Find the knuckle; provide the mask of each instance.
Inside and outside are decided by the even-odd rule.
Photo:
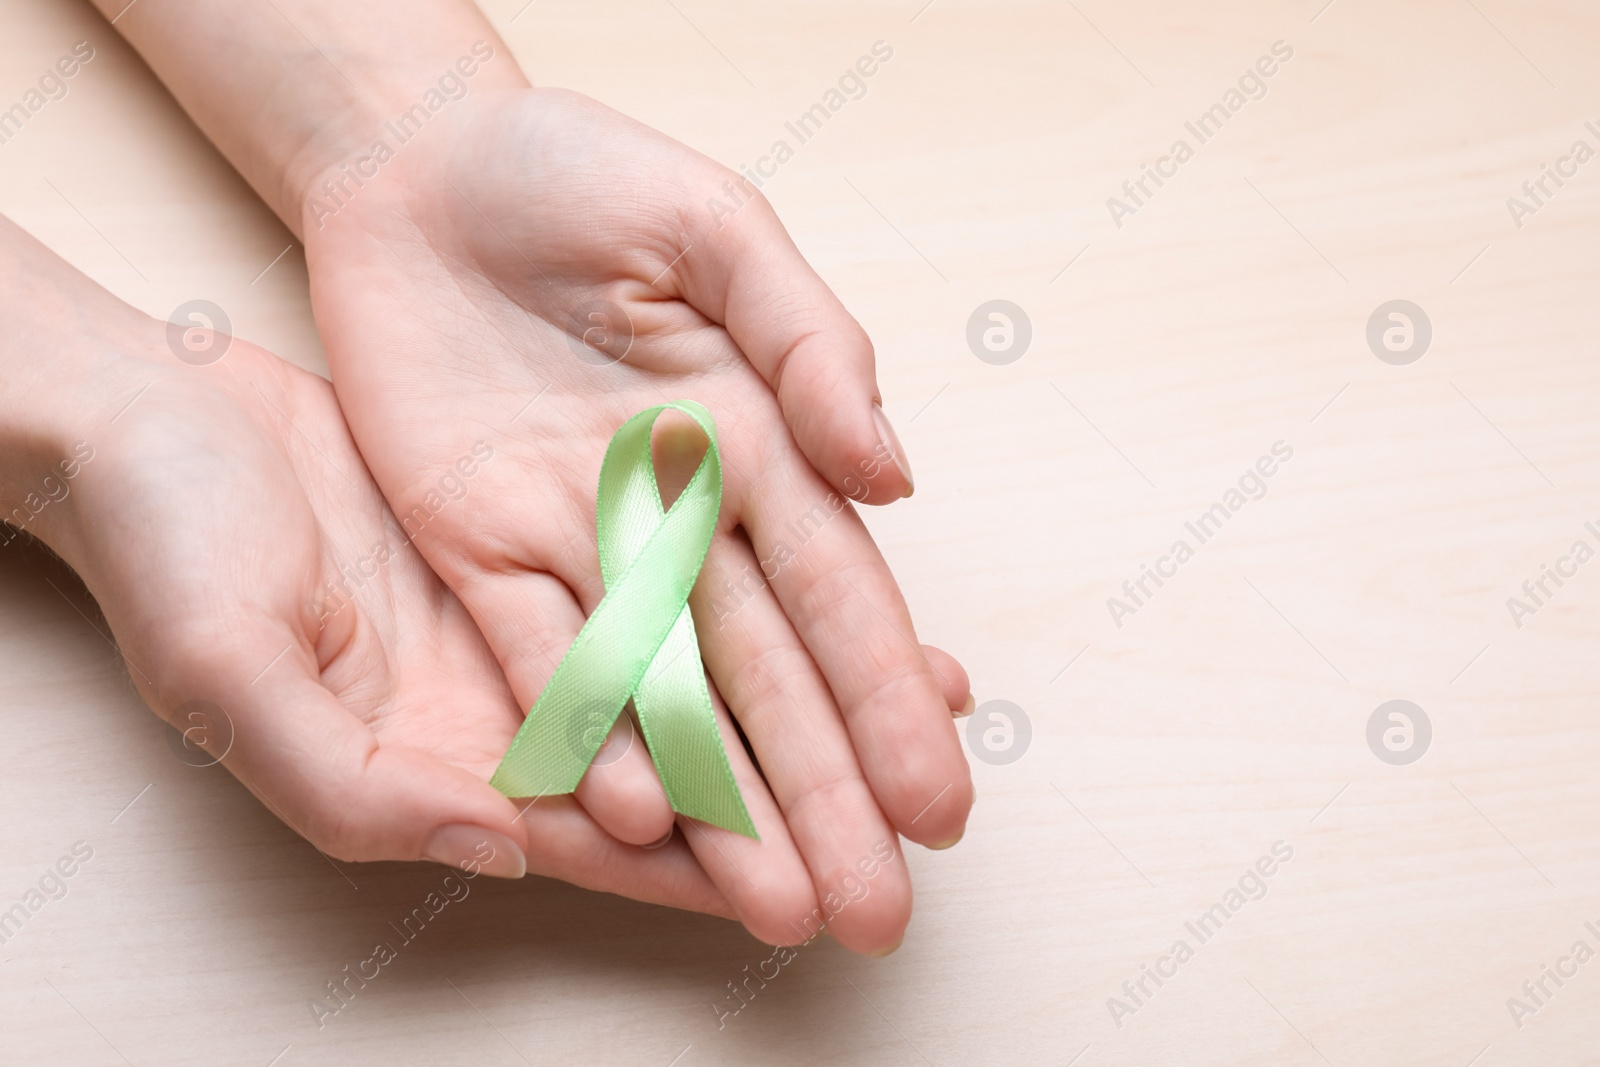
[[[741,662],[734,670],[730,680],[730,695],[735,698],[729,704],[744,709],[745,714],[738,716],[742,720],[749,716],[752,722],[785,701],[786,696],[801,688],[810,689],[810,680],[789,650],[781,646],[768,646]]]

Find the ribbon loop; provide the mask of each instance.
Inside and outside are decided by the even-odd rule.
[[[684,400],[649,408],[630,419],[614,435],[601,466],[597,504],[597,536],[605,596],[580,631],[519,730],[489,783],[507,796],[545,796],[572,792],[593,760],[613,723],[631,698],[650,754],[671,805],[676,812],[758,839],[727,760],[712,707],[688,599],[709,548],[720,510],[722,479],[715,425],[709,411],[694,401]],[[691,480],[669,510],[663,507],[650,449],[651,430],[661,413],[670,409],[690,417],[708,437],[708,448]]]

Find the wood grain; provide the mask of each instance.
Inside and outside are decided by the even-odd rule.
[[[1600,726],[1595,717],[1600,563],[1589,563],[1517,627],[1505,602],[1600,520],[1596,282],[1600,163],[1586,164],[1518,227],[1506,202],[1600,122],[1600,12],[1568,2],[1069,3],[589,3],[496,1],[489,10],[535,80],[588,92],[733,166],[752,163],[877,40],[894,55],[765,185],[798,242],[875,338],[885,401],[916,466],[917,496],[869,517],[911,600],[922,636],[963,656],[980,700],[1014,701],[1031,721],[1031,746],[1007,766],[973,760],[979,798],[966,839],[950,853],[911,853],[919,900],[905,947],[879,962],[814,943],[719,1028],[715,1007],[769,952],[732,926],[546,883],[474,884],[320,1031],[306,1005],[436,884],[439,868],[332,863],[281,825],[220,770],[184,766],[134,695],[91,602],[72,576],[37,548],[0,550],[0,700],[10,741],[0,755],[0,907],[18,899],[80,840],[94,855],[0,950],[0,1062],[8,1064],[1077,1064],[1390,1064],[1492,1067],[1600,1062],[1600,962],[1587,962],[1518,1024],[1506,1003],[1600,924]],[[0,108],[14,101],[76,40],[91,40],[98,58],[0,150],[0,208],[122,298],[159,317],[196,295],[225,306],[238,333],[308,367],[321,368],[300,250],[87,5],[4,0]],[[1294,456],[1119,627],[1106,606],[1280,440]],[[1118,227],[1107,205],[1280,40],[1294,55]],[[1379,361],[1364,336],[1373,309],[1394,298],[1420,304],[1434,328],[1427,354],[1405,367]],[[964,336],[974,308],[999,297],[1025,309],[1034,337],[1022,359],[998,367],[975,358]],[[1396,697],[1424,708],[1434,733],[1422,760],[1393,767],[1366,746],[1368,716]],[[1281,840],[1294,855],[1203,945],[1186,928]],[[1182,938],[1194,954],[1119,1021],[1107,1005]]]

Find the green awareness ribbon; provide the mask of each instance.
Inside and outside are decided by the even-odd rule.
[[[612,438],[600,470],[597,506],[598,547],[605,595],[580,631],[521,726],[489,784],[512,798],[572,793],[631,697],[646,744],[674,811],[758,840],[720,739],[687,599],[706,557],[720,511],[722,477],[715,425],[709,410],[696,402],[684,400],[652,407],[628,420]],[[705,432],[710,444],[695,473],[670,510],[663,508],[650,449],[651,430],[659,415],[668,408],[688,416]]]

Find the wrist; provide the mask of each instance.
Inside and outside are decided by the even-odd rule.
[[[95,429],[114,418],[151,375],[141,378],[137,364],[153,370],[152,362],[131,358],[127,353],[147,345],[154,328],[139,329],[151,320],[106,293],[8,221],[0,217],[0,319],[6,326],[0,333],[0,518],[7,526],[27,531],[58,547],[75,481],[95,458]],[[0,546],[16,540],[15,530],[0,529]]]
[[[245,5],[229,0],[193,0],[184,4],[127,5],[125,0],[93,0],[143,57],[194,120],[292,230],[304,237],[304,214],[322,182],[344,176],[341,163],[354,167],[381,141],[389,140],[391,152],[402,148],[385,127],[410,113],[413,125],[432,123],[461,83],[475,93],[482,86],[526,87],[527,81],[489,22],[470,0],[275,0],[271,4]]]
[[[472,40],[452,55],[440,50],[429,66],[419,62],[403,70],[391,68],[384,71],[382,90],[369,93],[364,104],[339,118],[337,132],[308,143],[285,170],[286,219],[306,241],[357,200],[369,186],[395,182],[408,166],[437,147],[474,98],[500,90],[529,88],[529,83],[507,48],[492,33]]]

